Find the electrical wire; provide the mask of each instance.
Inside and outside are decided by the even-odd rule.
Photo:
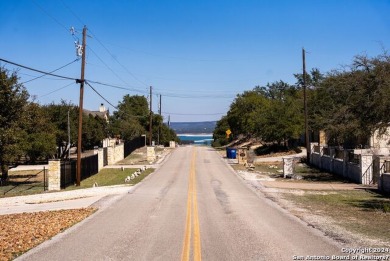
[[[221,115],[226,114],[226,112],[222,113],[217,113],[203,114],[199,114],[183,113],[176,113],[166,112],[162,112],[163,114],[176,115],[194,116],[208,116]]]
[[[69,29],[60,22],[53,16],[48,12],[41,6],[35,1],[33,0],[32,1],[36,6],[40,8],[43,13],[44,13],[48,16],[60,26],[64,28],[67,32],[68,30]]]
[[[46,94],[39,96],[41,98],[49,95],[56,92],[61,90],[65,88],[74,84],[73,82],[71,83],[66,85],[62,87],[52,91]]]
[[[119,111],[119,108],[116,106],[115,106],[110,102],[101,94],[87,81],[84,82],[99,96],[110,105],[115,109]],[[128,117],[139,118],[149,117],[151,115],[132,115],[122,112],[122,114],[128,116]]]
[[[58,68],[54,70],[49,72],[49,73],[45,73],[39,76],[29,80],[21,83],[22,84],[24,84],[38,79],[43,77],[48,74],[51,73],[55,72],[68,66],[74,63],[80,59],[78,58],[74,60],[75,61],[70,62],[65,65]]]
[[[29,70],[41,73],[43,74],[52,76],[60,78],[65,79],[71,80],[78,81],[78,79],[65,76],[63,76],[55,74],[48,72],[43,71],[36,69],[23,65],[13,62],[0,58],[0,61],[2,61],[9,64],[15,65],[15,66],[23,68]]]
[[[149,87],[147,86],[149,85],[142,81],[137,77],[130,71],[121,63],[118,60],[109,50],[96,36],[90,29],[89,31],[94,38],[107,52],[111,57],[115,61],[130,75],[137,81],[145,86],[146,86]]]
[[[88,47],[89,50],[92,51],[92,52],[106,67],[120,80],[127,85],[130,85],[120,77],[115,71],[102,60],[92,48]]]
[[[98,95],[105,101],[114,108],[118,110],[119,109],[110,102],[95,89],[88,81],[85,81],[86,84]]]
[[[205,99],[210,98],[214,99],[219,98],[226,98],[230,99],[234,97],[230,96],[216,95],[183,95],[167,93],[158,93],[156,94],[160,94],[165,97],[178,98],[199,99]],[[23,65],[13,62],[0,58],[0,61],[20,67],[29,70],[41,73],[45,75],[48,75],[64,79],[76,81],[78,83],[82,80],[75,78],[73,78],[69,77],[55,74],[36,69]],[[125,90],[136,92],[145,93],[148,93],[144,91],[139,89],[134,89],[106,83],[95,81],[85,79],[85,81],[109,87]]]
[[[129,74],[137,81],[143,85],[148,87],[150,85],[148,85],[139,79],[121,63],[118,60],[110,51],[97,37],[91,30],[90,28],[89,31],[89,32],[93,37],[105,50],[111,57],[114,61],[115,61]],[[71,13],[81,24],[85,24],[79,16],[62,0],[61,1],[62,3]]]

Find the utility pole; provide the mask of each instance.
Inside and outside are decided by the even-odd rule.
[[[149,124],[150,122],[149,127],[149,146],[152,146],[152,86],[150,86],[150,119]]]
[[[81,155],[82,133],[82,127],[83,105],[84,83],[85,62],[86,54],[86,34],[87,30],[86,26],[84,26],[83,31],[82,53],[81,74],[80,81],[79,79],[80,86],[80,90],[79,111],[79,115],[78,132],[78,136],[77,157],[77,161],[76,180],[76,186],[80,186],[81,174]]]
[[[70,109],[68,109],[68,120],[67,118],[68,122],[67,121],[68,125],[68,158],[70,161],[70,151],[71,145],[70,130]]]
[[[161,128],[161,124],[159,121],[158,132],[158,140],[157,144],[160,145],[160,138]],[[162,96],[160,93],[159,100],[159,114],[161,118],[161,112],[162,100]]]
[[[310,164],[310,157],[311,153],[309,133],[308,124],[308,115],[307,102],[306,83],[306,69],[305,54],[305,50],[306,49],[302,48],[302,52],[303,68],[303,81],[304,101],[304,110],[305,130],[305,139],[307,154],[307,163]]]

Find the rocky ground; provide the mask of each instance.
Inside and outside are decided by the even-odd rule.
[[[50,211],[42,212],[2,215],[0,225],[0,261],[11,260],[30,249],[49,239],[68,228],[84,219],[96,211],[94,208],[83,208],[85,209]]]

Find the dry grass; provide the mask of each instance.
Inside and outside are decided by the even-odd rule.
[[[9,171],[9,181],[8,185],[4,186],[0,186],[0,197],[7,197],[25,195],[35,194],[44,192],[44,175],[43,170],[33,170],[13,171]]]
[[[4,215],[0,216],[1,220],[0,225],[0,260],[2,261],[11,260],[31,249],[84,219],[96,211],[95,209],[91,208],[85,209],[52,211]]]
[[[319,191],[314,193],[306,190],[302,193],[284,193],[284,200],[290,201],[305,212],[312,215],[318,215],[327,218],[332,224],[345,230],[358,237],[365,238],[378,242],[382,242],[384,245],[389,244],[390,224],[390,199],[382,195],[372,191],[360,190],[350,190],[346,191]]]

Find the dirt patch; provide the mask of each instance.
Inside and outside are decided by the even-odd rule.
[[[11,260],[22,254],[30,249],[35,247],[45,241],[84,219],[96,211],[94,208],[87,208],[85,209],[52,211],[5,215],[1,215],[0,230],[0,261]]]
[[[271,179],[266,177],[274,176],[268,170],[262,173],[244,171],[239,169],[237,173],[251,186],[261,193],[267,198],[273,201],[303,221],[308,225],[321,231],[327,236],[337,241],[350,247],[385,247],[390,245],[390,241],[388,237],[390,233],[390,199],[378,193],[370,188],[363,187],[359,185],[350,183],[345,184],[339,180],[334,180],[330,182],[314,182],[309,179],[304,182],[291,180],[280,181],[282,178]],[[316,173],[318,176],[316,180],[322,180],[321,173]],[[328,180],[328,175],[324,180]]]

